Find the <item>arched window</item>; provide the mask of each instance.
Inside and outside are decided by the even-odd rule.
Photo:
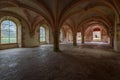
[[[45,28],[41,26],[40,29],[40,42],[45,42]]]
[[[81,32],[77,32],[77,41],[81,41]]]
[[[0,28],[1,32],[0,36],[1,34],[1,41],[0,39],[1,43],[2,44],[8,44],[13,43],[17,43],[17,29],[16,25],[13,21],[9,20],[3,20],[1,23],[1,27]]]

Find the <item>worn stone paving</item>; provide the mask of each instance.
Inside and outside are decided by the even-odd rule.
[[[72,44],[62,44],[60,45],[61,51],[59,52],[53,52],[53,47],[50,45],[44,45],[39,47],[33,48],[18,48],[14,49],[2,50],[0,52],[0,80],[120,80],[120,54],[113,51],[109,46],[104,44],[104,45],[99,44],[97,45],[93,45],[87,44],[83,45],[79,45],[76,47],[72,46]]]

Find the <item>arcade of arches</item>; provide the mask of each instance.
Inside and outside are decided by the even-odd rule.
[[[120,80],[120,78],[118,75],[120,72],[120,68],[113,66],[113,64],[120,67],[120,66],[117,62],[120,62],[120,55],[119,57],[120,49],[120,5],[119,7],[120,1],[118,0],[0,0],[0,80],[40,80],[54,80],[100,80]],[[108,72],[98,73],[104,69],[100,68],[93,68],[94,63],[96,67],[97,66],[103,67],[101,65],[105,66],[106,70],[110,66],[112,70],[110,75]],[[81,71],[83,67],[86,71],[89,68],[96,71],[96,74],[92,75],[91,73],[85,71]],[[25,77],[21,73],[22,78],[16,75],[23,72],[21,71],[26,72]],[[16,68],[16,65],[24,65],[19,69]],[[69,73],[69,69],[74,69],[72,74],[72,70],[70,70],[71,75],[67,73]],[[48,75],[46,74],[51,72],[53,75]],[[93,76],[98,76],[96,75],[100,75],[97,79]],[[49,69],[47,73],[45,66]],[[111,78],[112,73],[116,75]],[[93,60],[93,56],[98,57]],[[92,69],[90,68],[89,64],[92,65]],[[36,69],[32,71],[30,68]],[[60,70],[60,74],[56,72]],[[55,74],[59,74],[59,76],[55,76]],[[38,58],[40,58],[40,64],[38,59]],[[19,64],[15,61],[21,62]],[[56,68],[55,65],[59,67],[60,68]],[[12,77],[14,73],[16,76]],[[31,76],[35,74],[36,78],[33,76]],[[8,69],[9,67],[13,72]],[[91,78],[87,75],[90,74]],[[25,58],[31,58],[26,60]],[[101,64],[97,64],[98,61]],[[61,71],[65,69],[65,72]],[[27,74],[31,74],[28,77]],[[106,74],[108,76],[101,75]],[[71,79],[70,76],[74,76]],[[109,66],[106,67],[107,63]],[[114,57],[116,62],[114,62]],[[80,65],[78,64],[80,60]],[[29,67],[33,65],[34,67]],[[23,67],[24,67],[25,65],[25,71]],[[78,71],[82,72],[81,72],[75,73]],[[54,74],[54,79],[52,77]],[[25,60],[25,62],[21,60]],[[99,61],[99,59],[103,61]],[[79,70],[79,66],[81,69]],[[89,56],[90,58],[86,57]],[[87,69],[86,64],[88,67]],[[116,70],[116,72],[113,71]],[[105,56],[103,57],[100,56]],[[85,64],[84,62],[85,59]]]

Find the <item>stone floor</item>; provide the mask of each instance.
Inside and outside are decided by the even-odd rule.
[[[60,44],[61,52],[57,52],[57,53],[52,51],[52,46],[50,45],[44,45],[40,47],[34,48],[22,48],[24,49],[19,48],[15,49],[1,50],[0,53],[0,80],[120,80],[120,55],[119,53],[115,53],[107,44],[101,45],[103,44],[93,45],[89,44],[83,45],[79,45],[76,47],[74,47],[70,44],[66,45],[64,44]]]

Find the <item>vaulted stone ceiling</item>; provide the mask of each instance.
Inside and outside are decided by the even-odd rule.
[[[13,15],[13,14],[20,17],[26,21],[29,25],[31,27],[29,28],[34,30],[36,24],[41,23],[39,22],[43,21],[47,22],[54,30],[54,28],[58,28],[62,26],[65,23],[69,24],[72,28],[72,29],[76,29],[84,24],[86,25],[94,23],[99,23],[109,27],[113,27],[114,25],[114,24],[116,17],[118,22],[119,22],[120,8],[120,1],[118,0],[0,0],[0,12],[1,14],[5,14],[6,12],[6,16],[9,12],[9,15]]]

